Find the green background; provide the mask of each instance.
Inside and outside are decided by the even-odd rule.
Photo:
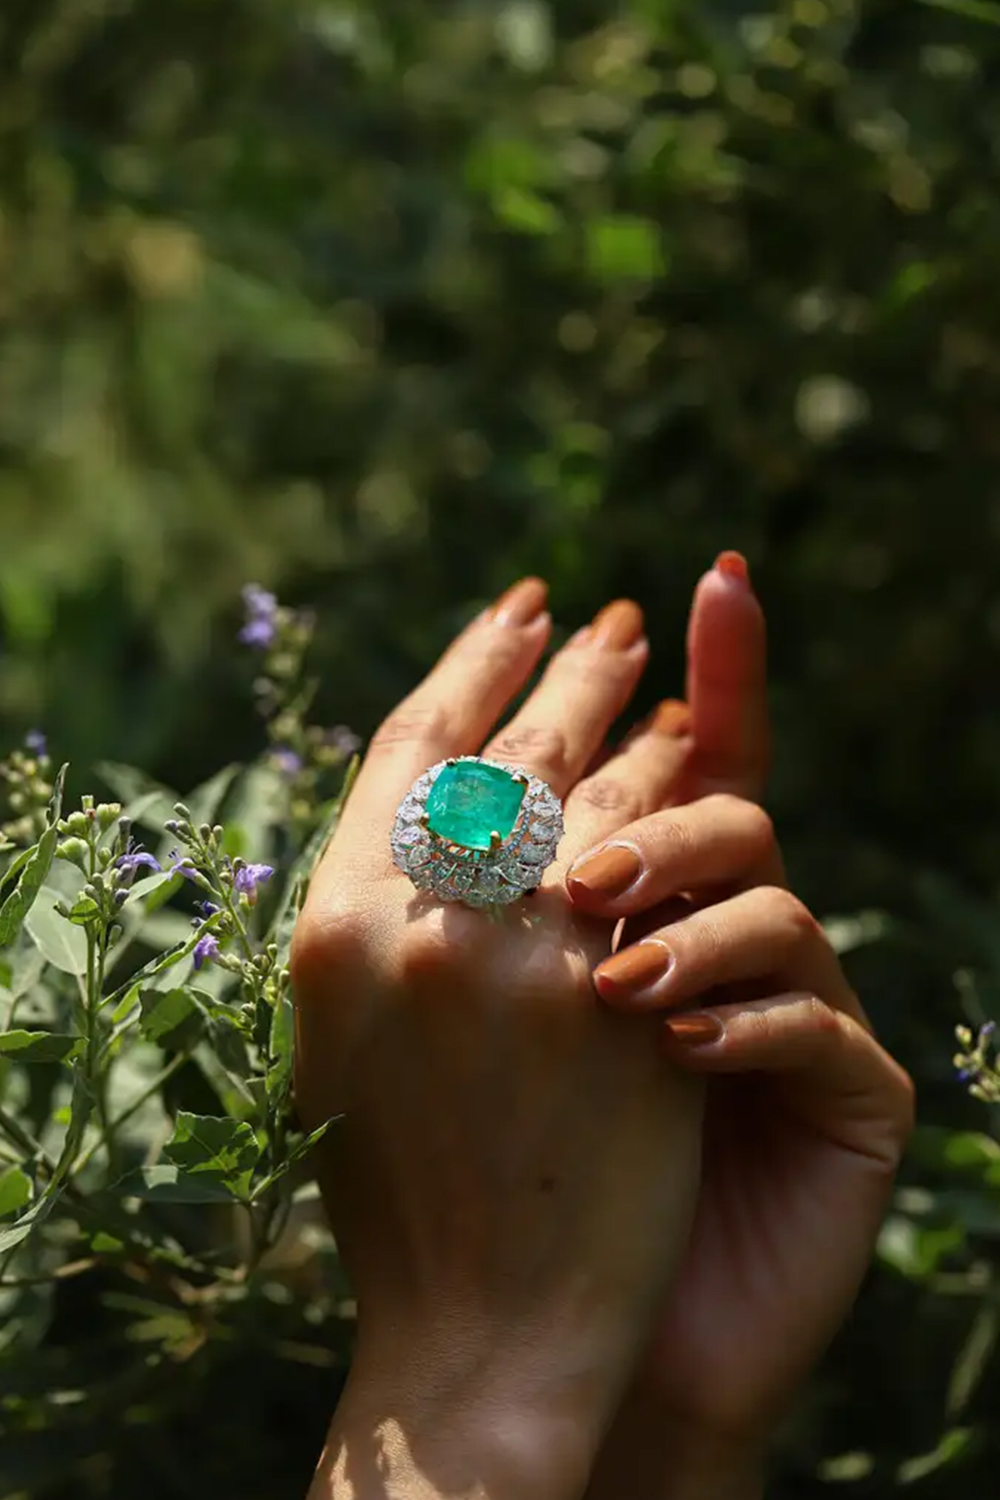
[[[744,549],[770,620],[777,755],[771,801],[798,889],[823,916],[870,913],[849,963],[884,1037],[917,1075],[926,1130],[918,1139],[871,1286],[784,1436],[774,1496],[988,1496],[1000,1451],[1000,1361],[993,1360],[1000,1185],[933,1126],[989,1128],[950,1076],[954,1021],[1000,1012],[1000,926],[994,904],[1000,845],[1000,8],[980,0],[797,0],[791,4],[508,0],[23,0],[0,14],[0,711],[5,741],[40,723],[82,787],[100,758],[133,762],[181,787],[258,748],[248,665],[233,648],[240,583],[251,577],[317,609],[322,717],[368,733],[473,610],[528,570],[547,576],[562,636],[621,593],[645,605],[656,658],[639,708],[682,687],[684,622],[694,581],[723,546]],[[156,1408],[86,1424],[56,1452],[45,1434],[0,1458],[0,1494],[300,1496],[336,1387],[337,1371],[298,1356],[294,1299],[236,1347],[208,1347],[179,1367]],[[43,1407],[99,1349],[102,1288],[87,1279],[58,1297],[33,1400]]]

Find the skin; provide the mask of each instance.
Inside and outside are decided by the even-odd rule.
[[[866,1261],[908,1119],[908,1084],[872,1039],[819,929],[775,884],[781,868],[769,823],[745,798],[760,791],[767,757],[762,617],[737,559],[702,580],[691,615],[688,713],[675,705],[656,716],[610,756],[601,747],[648,661],[636,606],[616,605],[552,661],[539,687],[499,735],[494,726],[543,653],[550,626],[537,582],[474,623],[379,733],[318,875],[296,933],[297,1099],[305,1125],[345,1115],[324,1142],[321,1186],[359,1302],[359,1350],[314,1483],[314,1498],[621,1495],[749,1497],[759,1488],[759,1458],[774,1410],[843,1317]],[[421,770],[445,756],[475,752],[528,765],[566,799],[567,836],[539,894],[496,920],[421,898],[388,861],[387,834],[397,802]],[[615,920],[629,915],[625,943],[659,932],[677,951],[670,981],[624,996],[608,965]],[[665,1034],[662,1014],[725,982],[724,1036],[708,1047]],[[587,889],[582,857],[611,838],[642,858],[644,875],[613,900]],[[755,1079],[712,1079],[700,1195],[703,1084],[697,1074],[751,1072]],[[777,973],[761,973],[761,934],[788,938]],[[677,891],[695,900],[667,930]]]

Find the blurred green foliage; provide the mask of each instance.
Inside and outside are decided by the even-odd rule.
[[[872,1015],[920,1081],[925,1123],[862,1304],[786,1433],[774,1495],[986,1497],[1000,1456],[1000,1360],[993,1358],[1000,1279],[1000,1189],[984,1113],[957,1095],[949,1064],[951,1024],[1000,1013],[1000,672],[1000,193],[1000,7],[989,0],[789,0],[772,8],[725,0],[172,0],[7,0],[0,21],[0,708],[12,736],[36,720],[77,768],[113,757],[186,787],[243,749],[254,731],[245,682],[228,649],[239,583],[250,576],[318,606],[325,714],[367,733],[471,610],[526,570],[550,577],[558,626],[569,631],[612,594],[633,593],[647,606],[656,659],[644,702],[680,688],[684,616],[694,579],[723,545],[745,549],[771,620],[778,756],[772,801],[799,889],[822,913],[888,913],[838,928]],[[54,1453],[44,1416],[101,1333],[102,1287],[70,1284],[39,1329],[38,1444],[0,1462],[0,1493],[44,1495],[300,1495],[333,1392],[293,1307],[278,1302],[240,1345],[199,1351],[155,1409],[84,1425]]]

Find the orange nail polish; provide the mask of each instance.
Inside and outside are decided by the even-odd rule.
[[[673,963],[673,956],[668,947],[658,939],[645,939],[606,960],[594,972],[595,985],[603,998],[613,1001],[621,997],[632,997],[655,984],[668,973]]]
[[[604,848],[576,862],[567,876],[567,883],[571,896],[578,893],[608,899],[612,899],[624,893],[635,881],[642,872],[642,863],[638,853],[623,844]]]
[[[751,587],[748,564],[743,555],[737,551],[729,550],[721,553],[716,560],[715,569],[727,578],[739,583],[746,587]]]
[[[494,607],[492,618],[497,623],[510,626],[525,626],[531,624],[543,611],[547,597],[547,586],[543,580],[536,577],[528,577],[515,584],[499,599]]]
[[[623,599],[613,602],[600,611],[593,621],[593,645],[610,649],[624,650],[634,645],[642,638],[644,627],[643,611],[632,601]]]
[[[686,1047],[693,1048],[707,1046],[721,1041],[725,1034],[725,1028],[719,1017],[707,1012],[699,1012],[672,1018],[665,1023],[665,1030],[671,1038]]]
[[[663,701],[654,711],[649,722],[649,727],[653,732],[677,738],[683,737],[692,731],[692,717],[690,709],[684,701],[669,699]]]

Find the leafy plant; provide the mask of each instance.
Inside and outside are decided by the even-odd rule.
[[[3,870],[0,876],[0,1274],[1,1352],[16,1353],[43,1341],[55,1286],[80,1274],[108,1271],[116,1288],[104,1301],[128,1315],[132,1357],[115,1371],[115,1390],[134,1400],[164,1359],[174,1363],[227,1333],[243,1303],[259,1294],[263,1267],[281,1241],[296,1203],[313,1192],[307,1173],[308,1152],[333,1121],[306,1136],[297,1128],[291,1097],[292,1051],[289,945],[310,875],[351,785],[353,740],[344,729],[328,733],[308,722],[312,689],[303,674],[312,621],[250,586],[242,640],[262,657],[255,688],[267,726],[267,749],[255,765],[227,767],[184,799],[119,764],[100,768],[117,801],[84,796],[78,809],[64,809],[65,766],[55,776],[43,737],[36,733],[1,766],[11,815],[3,829]],[[22,1426],[38,1429],[38,1411],[7,1392],[0,1400],[0,1434],[11,1440]],[[122,1295],[121,1282],[141,1285],[142,1296]],[[100,1400],[96,1389],[78,1394],[83,1402]]]

